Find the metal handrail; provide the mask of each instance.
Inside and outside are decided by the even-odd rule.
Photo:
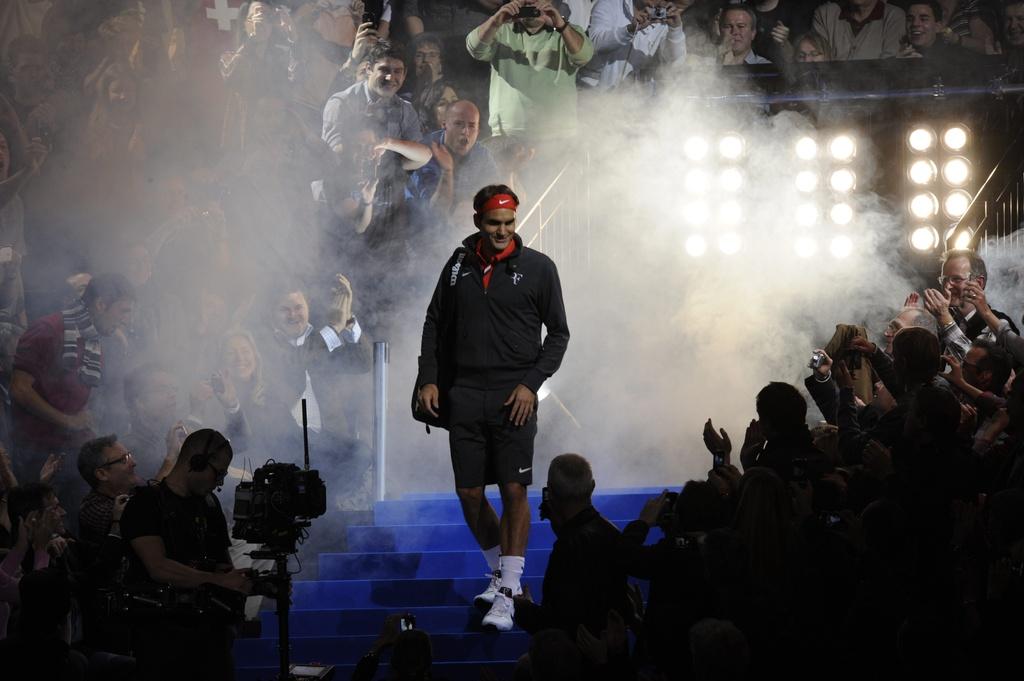
[[[991,208],[1002,203],[1015,185],[1019,185],[1024,177],[1024,130],[1020,130],[1007,148],[972,199],[965,213],[957,222],[952,234],[960,233],[963,227],[968,227],[972,232],[970,247],[976,247],[978,239],[986,233],[991,218],[997,214]],[[1015,224],[1006,233],[1016,231],[1021,225]]]

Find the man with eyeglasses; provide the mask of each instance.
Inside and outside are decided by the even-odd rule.
[[[90,491],[82,501],[79,514],[79,535],[82,540],[98,545],[109,535],[120,536],[120,520],[130,492],[142,482],[135,471],[136,463],[132,453],[118,440],[116,435],[108,435],[87,441],[80,449],[77,464],[80,475],[90,485]]]
[[[979,314],[974,303],[977,293],[971,291],[975,286],[984,291],[987,280],[987,268],[983,259],[971,250],[950,250],[942,256],[941,275],[938,280],[941,290],[927,289],[924,293],[925,308],[937,319],[939,327],[939,338],[943,345],[943,354],[948,354],[962,361],[974,340],[996,341],[996,336]],[[993,309],[992,313],[1005,323],[1005,327],[1017,334],[1017,329],[1010,318],[1003,313]]]
[[[174,468],[160,484],[138,489],[125,509],[121,523],[122,536],[129,545],[131,564],[126,582],[139,586],[156,583],[186,590],[212,585],[248,594],[253,585],[248,572],[234,569],[228,554],[230,540],[225,516],[213,491],[222,486],[233,456],[232,446],[223,435],[211,429],[201,429],[186,437]],[[154,617],[143,626],[133,628],[133,642],[140,678],[161,680],[233,678],[232,635],[230,628],[203,612],[197,611],[165,617]]]

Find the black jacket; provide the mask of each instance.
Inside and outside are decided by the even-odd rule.
[[[560,628],[575,640],[577,627],[582,623],[597,637],[607,626],[607,612],[614,608],[627,620],[629,611],[626,587],[626,574],[624,568],[616,558],[616,551],[620,543],[620,531],[591,506],[577,514],[558,529],[543,581],[543,597],[540,605],[524,602],[516,603],[515,623],[531,634],[546,628]]]
[[[548,257],[523,245],[520,236],[514,236],[516,249],[508,259],[496,264],[487,289],[483,285],[483,271],[475,249],[481,234],[468,237],[445,265],[427,311],[423,329],[417,386],[442,383],[438,376],[446,370],[451,372],[453,384],[467,387],[497,389],[523,384],[535,392],[559,368],[570,338],[557,268]],[[541,324],[546,327],[547,335],[541,343]]]

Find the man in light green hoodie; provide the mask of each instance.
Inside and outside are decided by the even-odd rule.
[[[577,130],[577,104],[576,73],[593,57],[593,44],[582,28],[569,23],[548,0],[510,0],[466,37],[467,48],[472,58],[491,63],[489,106],[489,124],[493,135],[514,135],[538,142],[561,140],[573,137]]]

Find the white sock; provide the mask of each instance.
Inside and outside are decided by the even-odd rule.
[[[514,595],[522,591],[520,581],[524,571],[525,565],[525,558],[521,556],[503,556],[500,557],[499,568],[501,571],[501,587],[510,589]]]
[[[500,553],[501,548],[499,544],[491,548],[482,550],[483,553],[489,568],[492,573],[499,569]]]

